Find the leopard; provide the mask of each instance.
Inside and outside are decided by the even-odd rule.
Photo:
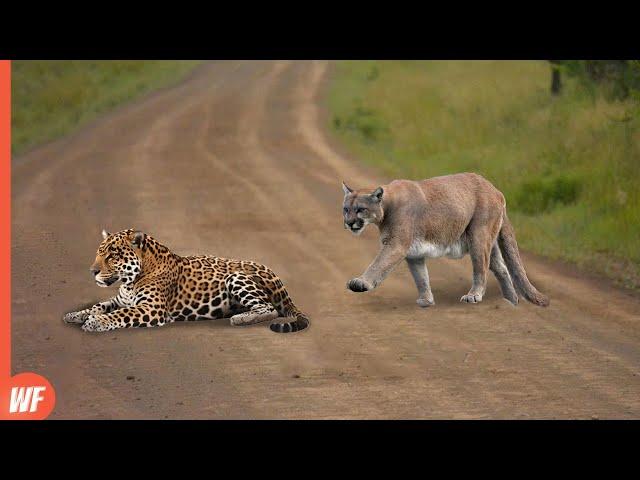
[[[285,317],[287,321],[270,323],[270,329],[278,334],[302,331],[309,327],[309,318],[294,304],[281,279],[269,268],[258,262],[223,258],[211,255],[179,256],[151,236],[139,230],[130,228],[113,234],[104,230],[90,273],[99,287],[108,287],[119,281],[121,284],[115,296],[85,309],[64,314],[63,321],[69,324],[79,324],[84,332],[103,332],[123,328],[154,327],[180,321],[206,320],[229,318],[231,326],[245,326]]]
[[[550,298],[535,288],[529,280],[520,255],[514,228],[508,217],[505,196],[488,180],[476,172],[465,172],[417,180],[398,179],[374,188],[353,189],[343,182],[343,226],[354,235],[360,235],[369,224],[377,225],[380,235],[380,248],[375,258],[363,273],[347,282],[347,289],[359,293],[371,291],[378,287],[392,270],[404,260],[408,266],[418,290],[417,304],[421,307],[435,306],[426,262],[430,259],[443,257],[458,259],[470,254],[473,273],[470,291],[459,299],[464,303],[480,304],[486,291],[488,271],[492,272],[498,281],[504,299],[515,306],[521,297],[538,306],[545,307],[550,304]]]

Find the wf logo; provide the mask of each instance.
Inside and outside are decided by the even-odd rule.
[[[38,407],[38,403],[44,400],[44,396],[40,394],[46,390],[46,386],[31,386],[29,387],[13,387],[11,391],[10,405],[9,412],[14,413],[18,412],[23,413],[28,411],[31,412],[36,412]]]
[[[49,382],[42,376],[32,373],[22,373],[3,381],[0,378],[0,419],[11,420],[45,419],[51,412],[55,404],[55,391]]]

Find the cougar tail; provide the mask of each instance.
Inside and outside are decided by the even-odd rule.
[[[550,301],[548,297],[537,290],[530,282],[527,276],[519,254],[519,251],[513,227],[508,218],[505,210],[503,216],[503,223],[498,236],[498,244],[499,246],[515,288],[518,293],[532,303],[545,307],[549,305]]]
[[[291,321],[280,323],[272,323],[269,328],[276,333],[287,333],[300,331],[308,328],[310,322],[307,316],[298,309],[293,303],[286,293],[286,297],[283,302],[282,307],[279,312],[281,316],[295,319]]]

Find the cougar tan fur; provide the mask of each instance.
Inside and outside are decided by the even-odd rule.
[[[473,267],[472,286],[468,293],[460,298],[462,302],[475,303],[481,302],[486,288],[488,270],[492,270],[498,281],[504,298],[514,305],[518,304],[518,294],[537,305],[549,306],[549,299],[532,285],[528,279],[520,257],[514,230],[507,216],[505,197],[487,180],[476,173],[461,173],[418,181],[397,180],[374,189],[354,190],[343,183],[344,196],[343,211],[345,228],[358,236],[369,223],[379,227],[381,247],[376,257],[362,275],[349,281],[346,287],[355,292],[363,292],[375,289],[402,259],[406,261],[415,281],[419,295],[417,303],[426,308],[434,303],[425,259],[441,257],[461,258],[469,252]]]

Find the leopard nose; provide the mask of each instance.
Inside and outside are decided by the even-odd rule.
[[[100,269],[96,268],[90,268],[90,272],[95,276],[100,273]]]

